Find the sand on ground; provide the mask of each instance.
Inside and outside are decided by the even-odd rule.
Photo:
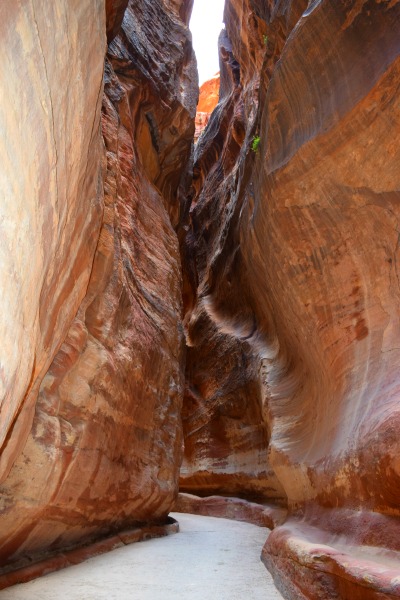
[[[260,561],[260,553],[269,531],[250,524],[209,517],[171,513],[180,525],[180,533],[166,537],[129,545],[90,559],[82,563],[23,584],[0,591],[0,600],[178,600],[271,600],[281,600],[282,597],[275,587],[271,576]]]

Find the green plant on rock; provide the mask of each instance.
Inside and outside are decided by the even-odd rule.
[[[265,35],[264,33],[263,38],[264,45],[267,45],[268,43],[268,35]]]
[[[255,136],[253,139],[251,146],[251,150],[255,153],[258,153],[260,141],[260,137],[259,136]]]

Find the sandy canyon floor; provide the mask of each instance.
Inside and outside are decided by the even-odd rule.
[[[180,534],[126,546],[94,558],[75,566],[51,574],[26,584],[18,585],[0,592],[0,600],[99,600],[175,600],[179,597],[185,600],[205,600],[209,599],[228,600],[278,600],[282,597],[273,584],[272,578],[259,559],[261,550],[269,530],[245,523],[216,518],[173,513],[173,517],[180,522]]]

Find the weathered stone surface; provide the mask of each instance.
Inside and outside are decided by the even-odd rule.
[[[189,31],[178,15],[169,13],[169,2],[131,1],[125,13],[121,30],[109,48],[105,71],[105,94],[103,100],[103,143],[99,140],[97,99],[101,101],[105,30],[104,9],[100,2],[98,21],[85,4],[88,14],[77,11],[78,16],[98,25],[98,39],[81,34],[74,62],[82,66],[84,74],[94,68],[90,61],[92,40],[98,52],[97,88],[87,112],[89,131],[75,126],[71,134],[82,136],[86,143],[83,164],[97,167],[90,175],[91,182],[98,174],[103,150],[104,205],[101,216],[93,198],[84,196],[77,214],[72,213],[66,226],[64,254],[54,264],[56,284],[68,265],[68,281],[73,290],[73,311],[51,279],[38,301],[47,328],[52,324],[51,343],[58,351],[40,386],[40,393],[32,396],[33,423],[26,416],[28,405],[22,412],[26,434],[20,441],[21,451],[14,453],[9,463],[10,471],[1,488],[0,551],[3,573],[27,563],[140,522],[164,522],[176,495],[182,443],[181,424],[183,341],[181,318],[181,281],[178,242],[168,213],[178,218],[177,188],[191,152],[197,96],[197,82]],[[57,71],[55,63],[49,76],[55,89],[53,102],[58,106],[65,73]],[[69,191],[87,192],[82,179],[72,170]],[[64,47],[52,46],[52,36],[47,35],[45,58],[62,53]],[[92,250],[73,266],[80,242]],[[81,93],[80,86],[72,75],[67,94]],[[85,226],[87,219],[95,229],[96,251]],[[77,199],[59,195],[60,210],[67,211],[64,205]],[[93,155],[87,156],[90,135],[95,137]],[[39,129],[46,113],[44,104],[38,116]],[[34,197],[31,204],[44,212],[52,207],[40,209],[39,199]],[[58,19],[48,17],[53,29],[58,30]],[[32,171],[32,187],[41,185]],[[26,29],[36,31],[33,20]],[[66,30],[59,36],[68,43]],[[42,202],[56,199],[39,196]],[[69,101],[61,108],[68,113]],[[60,152],[65,153],[63,137]],[[16,32],[6,28],[11,37]],[[58,298],[57,311],[52,307]]]
[[[228,0],[225,12],[226,33],[221,36],[221,100],[196,148],[194,172],[194,195],[190,208],[191,225],[185,258],[187,291],[185,298],[188,346],[187,389],[184,407],[185,455],[182,489],[196,493],[241,491],[250,495],[259,490],[267,496],[286,498],[295,523],[304,518],[305,528],[274,529],[263,554],[279,581],[290,581],[292,598],[391,598],[399,595],[392,573],[400,574],[400,563],[392,531],[398,532],[400,476],[399,467],[398,381],[399,294],[397,274],[400,185],[399,157],[399,3],[372,1],[267,2]],[[310,525],[315,529],[312,544],[327,544],[336,557],[327,569],[323,559],[307,564]],[[352,563],[361,552],[359,575],[345,570],[337,555],[347,542]],[[393,582],[387,586],[372,563],[389,562],[388,547],[395,567],[387,576]],[[377,536],[375,512],[383,516]],[[339,525],[346,509],[346,529]],[[369,572],[375,584],[364,584]],[[371,547],[367,559],[361,546]]]
[[[276,506],[259,504],[242,499],[231,497],[214,496],[202,497],[184,493],[179,493],[172,511],[177,512],[188,513],[221,518],[226,518],[251,523],[263,527],[267,527],[271,529],[284,522],[286,517],[287,511],[283,508]]]
[[[197,111],[200,112],[211,113],[217,105],[219,98],[219,93],[220,81],[219,72],[213,77],[207,81],[202,84],[199,90],[199,99],[197,107]]]
[[[39,385],[67,332],[87,288],[101,221],[101,170],[100,116],[105,39],[104,8],[101,1],[71,0],[71,2],[2,2],[0,8],[0,36],[3,52],[0,74],[0,84],[3,91],[0,106],[0,158],[1,166],[0,189],[0,339],[0,397],[1,405],[0,428],[0,481],[6,478],[15,459],[25,443],[32,424]],[[2,493],[3,506],[8,502]]]
[[[198,97],[197,74],[189,30],[182,22],[178,14],[172,13],[171,3],[158,0],[152,2],[143,0],[141,10],[134,10],[131,3],[125,13],[121,35],[116,38],[110,47],[110,56],[116,66],[123,88],[126,78],[132,78],[132,90],[128,90],[130,104],[129,109],[135,116],[133,135],[139,161],[143,167],[148,178],[158,189],[165,201],[165,205],[174,226],[179,223],[180,207],[177,192],[182,174],[186,169],[194,132],[194,119]],[[184,8],[188,2],[172,2],[175,11],[179,13],[178,5]],[[140,90],[140,95],[135,95],[133,90]]]
[[[195,131],[194,140],[196,144],[199,137],[204,130],[208,123],[212,112],[218,103],[219,97],[220,78],[218,73],[211,79],[202,84],[199,90],[199,100],[197,108],[195,123]]]
[[[196,145],[193,186],[195,195],[190,208],[191,229],[186,238],[184,257],[186,282],[184,300],[186,308],[187,340],[187,356],[186,363],[187,381],[183,412],[185,454],[181,474],[181,490],[204,495],[219,494],[275,499],[285,502],[285,493],[269,464],[268,453],[269,429],[262,415],[262,387],[259,380],[259,366],[252,347],[247,340],[252,337],[256,324],[247,297],[248,285],[245,274],[241,269],[240,244],[233,228],[237,226],[237,166],[247,156],[241,151],[247,130],[251,130],[256,114],[257,103],[250,93],[258,86],[259,72],[255,73],[245,89],[241,83],[239,66],[232,53],[232,46],[226,32],[222,30],[219,41],[221,73],[220,102],[211,116],[207,129]],[[226,307],[237,313],[232,319],[225,317]]]
[[[280,590],[288,600],[309,599],[316,600],[320,598],[347,600],[388,600],[400,597],[399,567],[400,563],[399,538],[399,523],[397,518],[389,517],[372,512],[364,511],[355,515],[353,511],[339,509],[333,515],[320,510],[314,520],[308,517],[307,521],[292,518],[273,532],[273,539],[266,542],[262,554],[262,560],[271,572]]]
[[[400,3],[395,0],[284,0],[226,0],[226,30],[220,35],[220,101],[196,147],[192,189],[187,190],[197,97],[197,80],[187,23],[192,0],[115,0],[104,3],[71,0],[68,4],[4,3],[0,6],[0,31],[4,49],[0,78],[6,93],[0,108],[2,177],[0,181],[1,355],[0,555],[3,573],[140,522],[163,523],[175,500],[182,447],[181,416],[183,420],[184,455],[180,487],[199,494],[222,493],[288,505],[289,519],[271,533],[262,558],[288,598],[382,599],[400,597],[399,522],[399,291],[397,267],[399,244]],[[244,500],[185,498],[184,507],[263,520],[272,517]],[[181,271],[177,227],[183,260],[183,296],[186,339],[186,386],[182,413],[184,351],[183,346]],[[106,60],[102,143],[99,128],[105,33],[111,42]]]
[[[113,40],[119,31],[123,20],[124,14],[128,4],[128,0],[106,0],[106,25],[107,39],[109,43]]]
[[[209,121],[210,115],[211,113],[197,111],[196,114],[195,125],[195,129],[194,142],[197,143],[199,137],[206,127]]]
[[[163,4],[167,13],[172,16],[178,17],[182,20],[185,25],[188,25],[190,18],[193,6],[194,0],[163,0]]]

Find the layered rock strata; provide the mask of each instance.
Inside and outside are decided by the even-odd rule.
[[[253,66],[253,74],[245,84],[241,82],[240,69],[226,31],[222,31],[219,39],[220,65],[220,102],[212,114],[207,128],[196,146],[193,175],[193,198],[190,208],[190,230],[186,238],[185,270],[187,291],[185,295],[187,336],[186,385],[183,413],[185,452],[181,475],[181,490],[194,493],[239,495],[285,501],[284,491],[269,463],[268,455],[270,431],[262,413],[262,388],[259,378],[259,367],[251,342],[256,326],[248,295],[249,287],[243,267],[237,225],[241,202],[238,186],[240,171],[246,167],[244,178],[247,183],[253,162],[244,142],[248,138],[257,114],[255,96],[265,49],[260,44],[257,66]]]
[[[399,163],[400,2],[393,0],[226,0],[225,28],[220,37],[220,100],[196,148],[191,182],[191,154],[197,95],[197,79],[187,24],[193,0],[119,0],[40,3],[34,0],[0,4],[0,31],[4,49],[0,78],[4,93],[0,109],[2,175],[0,213],[1,340],[0,361],[0,553],[4,583],[12,570],[118,531],[146,523],[163,524],[176,496],[184,433],[181,489],[197,493],[235,495],[283,506],[267,511],[249,502],[181,497],[181,507],[249,517],[276,525],[265,546],[262,557],[286,598],[362,600],[400,598],[398,381],[399,295],[398,273],[400,176]],[[109,44],[104,67],[106,36]]]
[[[270,535],[262,556],[288,598],[399,598],[399,447],[398,403],[399,289],[397,276],[399,215],[399,50],[400,7],[398,2],[288,1],[283,3],[227,0],[225,11],[226,33],[221,34],[221,100],[195,150],[194,193],[190,209],[191,229],[187,237],[185,300],[188,344],[187,385],[184,407],[185,457],[181,488],[195,493],[258,494],[287,503],[292,517]]]
[[[175,534],[179,532],[179,524],[172,517],[168,517],[164,523],[160,524],[153,524],[141,525],[134,529],[120,530],[116,533],[93,543],[63,552],[59,552],[54,556],[48,556],[32,564],[30,563],[16,570],[13,570],[0,576],[0,589],[4,589],[14,585],[28,582],[53,572],[79,564],[89,559],[125,546],[130,544],[149,540]]]
[[[0,182],[0,246],[1,310],[0,391],[1,405],[0,428],[0,480],[4,481],[24,444],[32,425],[39,385],[64,338],[86,292],[101,222],[101,158],[100,117],[105,36],[105,26],[102,2],[74,1],[65,6],[61,2],[42,4],[38,2],[2,3],[0,9],[0,36],[4,49],[1,73],[2,98],[0,114],[2,176]]]
[[[106,57],[104,96],[103,75],[106,30],[103,2],[53,3],[50,8],[35,1],[0,7],[2,35],[12,51],[2,86],[10,90],[9,105],[0,107],[10,145],[2,144],[0,153],[11,162],[5,182],[4,228],[11,246],[1,243],[2,252],[8,251],[5,304],[20,313],[2,318],[4,353],[11,364],[2,363],[2,429],[3,433],[0,538],[2,573],[51,554],[141,522],[163,522],[175,499],[181,454],[181,422],[183,346],[181,319],[181,280],[178,241],[170,221],[179,219],[177,189],[191,152],[198,81],[187,23],[191,2],[142,0],[128,3],[107,1],[108,35],[112,41]],[[104,142],[100,135],[100,107],[103,100],[102,127]],[[15,254],[12,244],[22,245]]]

